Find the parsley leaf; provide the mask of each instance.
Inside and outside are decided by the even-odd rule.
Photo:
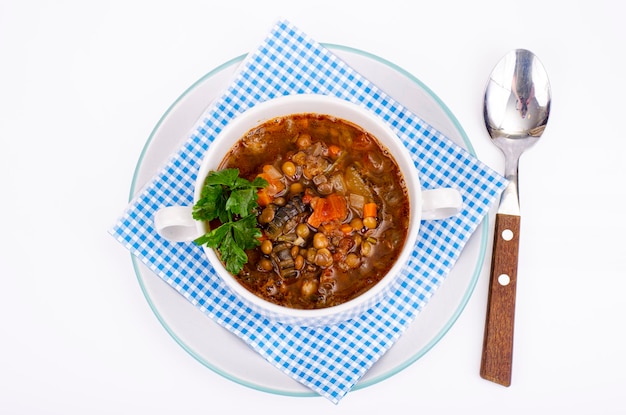
[[[226,210],[242,217],[247,216],[251,209],[255,207],[257,203],[257,193],[255,188],[244,188],[242,189],[237,189],[232,191],[225,205]]]
[[[264,178],[257,177],[252,182],[240,177],[238,169],[226,169],[218,171],[211,171],[206,178],[200,197],[194,206],[192,213],[195,220],[210,221],[218,218],[221,225],[193,241],[198,245],[205,245],[218,251],[227,270],[233,274],[238,274],[247,260],[246,249],[254,248],[260,244],[261,230],[257,227],[256,212],[258,195],[257,189],[267,186],[268,182]]]
[[[249,215],[232,224],[232,232],[234,239],[238,246],[242,247],[244,249],[251,249],[259,245],[260,245],[259,239],[262,235],[260,228],[256,227],[257,221],[255,215]]]

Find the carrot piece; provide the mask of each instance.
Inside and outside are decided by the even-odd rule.
[[[328,153],[331,158],[336,158],[339,154],[341,152],[341,148],[339,146],[332,144],[328,146]]]
[[[270,174],[264,172],[257,175],[258,177],[262,177],[264,179],[268,182],[268,186],[264,188],[267,192],[270,197],[272,197],[285,189],[284,183]]]
[[[281,172],[275,167],[273,165],[267,164],[268,165],[264,165],[262,169],[264,174],[268,175],[271,179],[271,180],[275,181],[279,180],[283,176]]]
[[[372,203],[368,203],[364,204],[363,209],[363,216],[364,218],[369,217],[376,217],[377,215],[377,207],[376,203],[370,202]]]
[[[336,220],[342,220],[346,217],[347,211],[347,204],[345,198],[336,194],[332,194],[324,198],[319,198],[313,206],[313,212],[308,219],[308,223],[317,229],[321,224],[330,222]]]
[[[349,224],[343,224],[342,226],[341,224],[340,230],[341,230],[343,234],[348,235],[353,231],[353,227]]]
[[[311,203],[312,199],[317,196],[314,195],[310,189],[310,188],[307,187],[302,198],[303,203],[307,204]]]
[[[258,197],[257,202],[259,206],[264,207],[268,205],[272,202],[273,199],[269,194],[266,188],[262,188],[257,191],[257,193]]]

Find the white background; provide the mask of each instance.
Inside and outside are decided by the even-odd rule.
[[[290,1],[110,1],[102,2],[1,0],[0,5],[0,239],[0,414],[125,414],[220,413],[333,414],[396,413],[617,414],[626,412],[625,270],[624,211],[626,29],[623,7],[613,0],[554,2],[544,0],[510,1]],[[478,375],[485,313],[490,252],[471,300],[453,328],[428,354],[400,373],[374,386],[352,392],[336,406],[322,398],[285,397],[253,390],[226,379],[198,363],[173,340],[156,319],[141,292],[127,251],[106,232],[126,205],[135,165],[151,130],[172,102],[190,85],[216,66],[255,47],[278,17],[285,17],[317,40],[365,50],[394,63],[422,80],[447,104],[467,132],[480,159],[501,171],[503,156],[489,142],[482,121],[482,96],[488,73],[503,54],[518,46],[535,51],[549,72],[554,99],[549,124],[542,140],[521,159],[522,218],[513,384],[509,389],[483,380]]]

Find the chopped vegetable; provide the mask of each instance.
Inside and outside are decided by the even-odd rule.
[[[282,178],[282,173],[275,167],[272,165],[268,164],[263,166],[263,172],[268,175],[268,177],[272,180],[278,180]]]
[[[377,215],[377,207],[376,203],[370,202],[372,203],[368,203],[364,204],[363,209],[363,217],[365,218],[370,217],[374,217],[374,219]]]
[[[275,167],[270,164],[263,166],[263,172],[259,173],[257,177],[264,179],[269,184],[259,191],[259,203],[261,206],[265,206],[272,202],[275,196],[285,190],[285,184],[281,180],[283,177],[282,173]]]
[[[336,145],[332,144],[328,146],[328,153],[330,157],[334,159],[338,156],[341,151],[341,147],[340,147]]]
[[[255,210],[258,206],[257,200],[258,198],[257,189],[269,185],[265,179],[258,177],[251,182],[239,176],[239,169],[226,169],[219,171],[211,171],[207,177],[199,199],[193,207],[193,216],[195,220],[211,221],[218,218],[221,225],[193,241],[199,245],[206,245],[218,251],[227,270],[234,274],[238,274],[248,260],[244,250],[254,248],[260,244],[261,232],[257,225]]]
[[[365,181],[357,169],[354,165],[347,167],[344,178],[347,189],[350,192],[361,196],[368,202],[372,200],[373,198],[370,188]]]
[[[309,187],[307,187],[302,198],[303,203],[308,204],[316,197]]]
[[[354,228],[349,224],[343,224],[340,228],[343,234],[348,235],[353,232]]]
[[[351,193],[349,195],[349,199],[350,205],[358,211],[360,215],[362,212],[363,207],[365,203],[365,198],[362,196],[357,194]]]
[[[330,222],[336,220],[343,220],[347,214],[347,203],[344,197],[334,193],[324,198],[315,198],[311,200],[311,205],[313,208],[313,212],[308,219],[309,225],[318,228],[321,224]]]
[[[258,198],[257,201],[260,206],[264,207],[268,205],[272,202],[273,198],[269,194],[266,188],[263,188],[258,190],[257,194]]]

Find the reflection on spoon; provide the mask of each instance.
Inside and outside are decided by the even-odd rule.
[[[516,96],[516,108],[520,113],[522,118],[524,119],[528,113],[529,106],[535,97],[534,84],[531,69],[534,56],[523,50],[516,50],[516,56],[515,71],[512,80],[511,92]],[[537,106],[535,101],[535,107]]]

